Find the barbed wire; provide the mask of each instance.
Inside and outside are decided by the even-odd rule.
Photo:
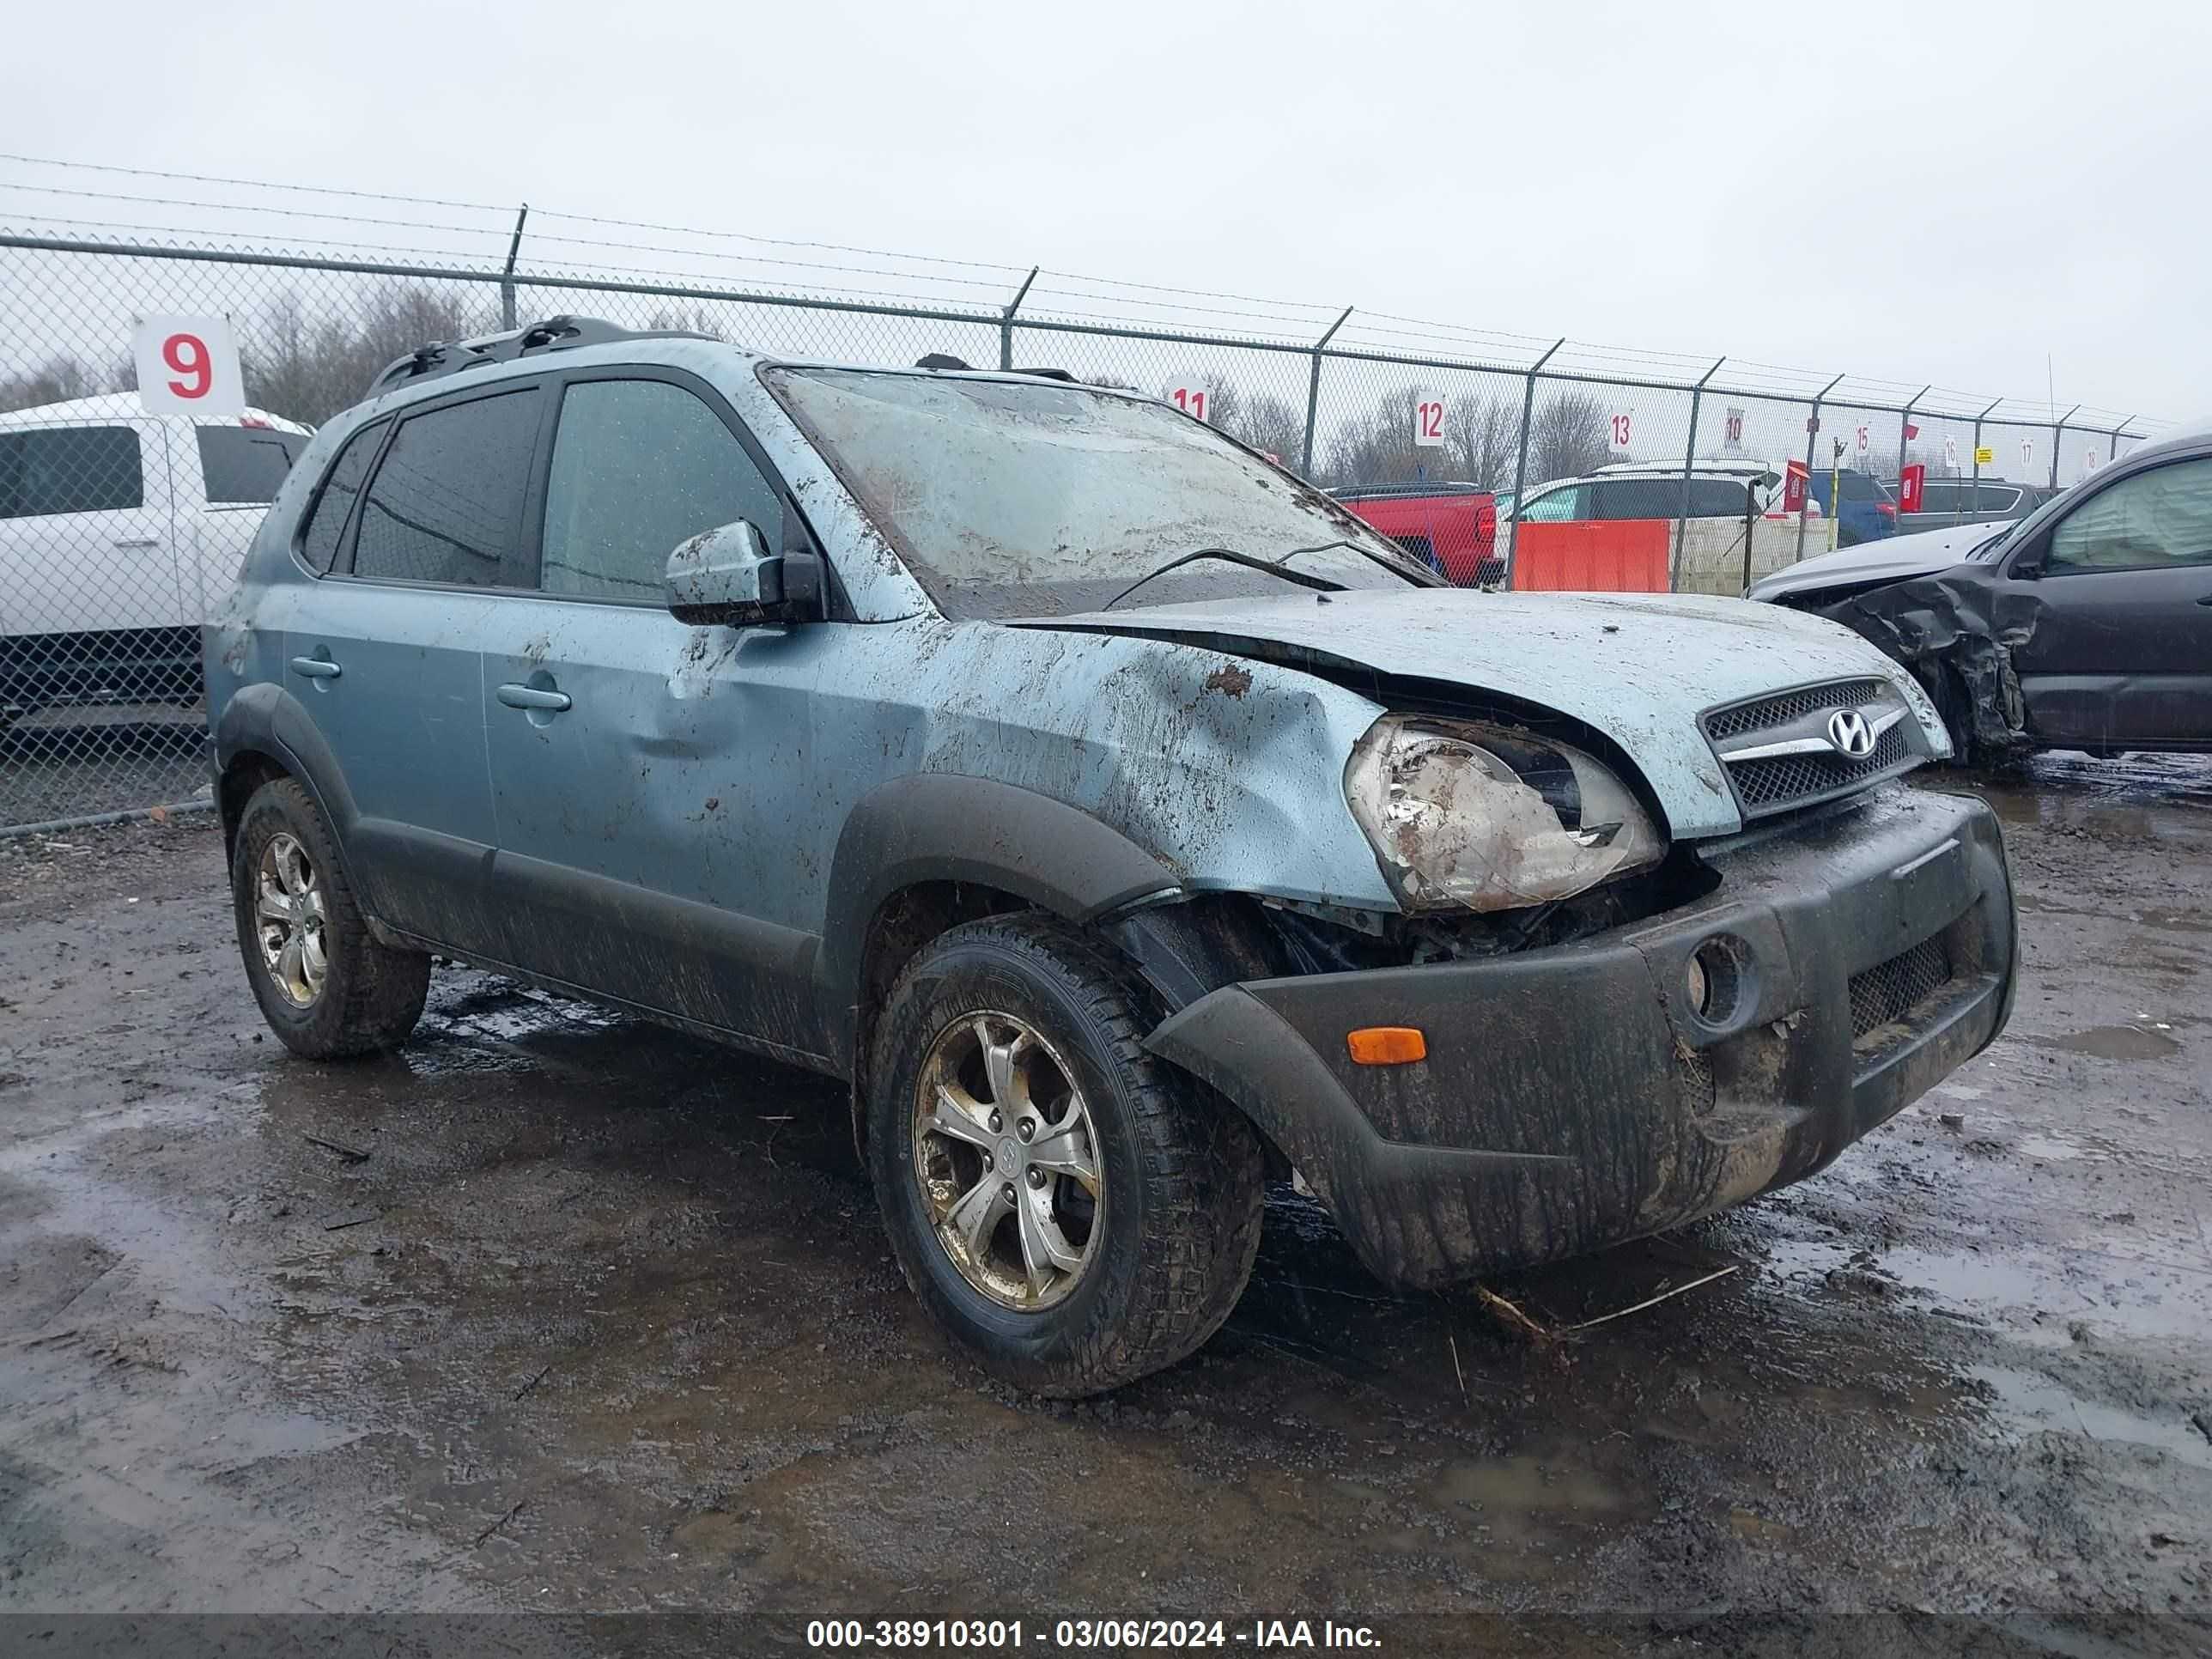
[[[1271,325],[1299,331],[1265,342],[1273,347],[1317,338],[1344,307],[1035,267],[532,207],[528,211],[526,242],[760,267],[759,274],[730,273],[767,298],[836,297],[887,306],[975,307],[987,321],[1024,281],[1038,284],[1017,322],[1130,323],[1138,331],[1169,326],[1128,313]],[[1463,362],[1468,371],[1522,374],[1547,351],[1559,373],[1656,384],[1651,389],[1686,390],[1712,366],[1708,356],[1490,330],[1387,312],[1353,310],[1339,343],[1386,356],[1418,344],[1425,356]],[[1706,389],[1755,399],[1805,402],[1826,387],[1827,404],[1895,412],[1909,397],[1916,414],[1932,421],[1984,417],[1993,423],[2034,425],[2027,398],[1986,399],[1960,391],[1858,374],[1837,380],[1821,371],[1729,357]],[[507,222],[471,226],[246,201],[216,201],[0,179],[0,190],[201,214],[240,215],[463,238],[511,236]],[[81,173],[215,185],[234,190],[506,216],[523,210],[512,205],[2,153],[0,163]],[[200,239],[189,245],[205,252],[258,233],[222,225],[152,224],[0,209],[0,220],[24,226],[61,226],[141,236]],[[726,279],[689,270],[532,258],[518,264],[514,280],[526,284],[531,274],[671,279],[690,288]],[[544,228],[547,222],[885,261],[890,267],[577,235]],[[448,258],[474,268],[501,258],[498,251],[402,246],[310,234],[315,247],[371,256],[377,264]],[[967,292],[949,296],[822,281],[798,271],[951,290],[992,290],[988,300]],[[2148,422],[2154,418],[2083,404],[2075,416],[2110,423]],[[1186,331],[1216,337],[1217,324],[1186,324]],[[1053,304],[1071,300],[1114,308],[1102,312]],[[744,292],[714,295],[742,303]]]

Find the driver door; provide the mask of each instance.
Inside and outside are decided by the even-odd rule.
[[[775,878],[793,856],[780,834],[788,816],[775,784],[805,743],[808,702],[792,659],[824,648],[824,630],[689,627],[665,610],[663,572],[674,546],[700,532],[744,518],[781,548],[784,512],[781,493],[741,440],[735,418],[708,388],[675,370],[580,371],[565,380],[544,486],[538,592],[507,606],[484,652],[483,696],[497,837],[494,886],[507,915],[508,958],[520,969],[659,1012],[752,1036],[797,1054],[812,1048],[812,1033],[793,1028],[817,941],[793,923],[793,883]]]
[[[2080,502],[2021,556],[2041,565],[2033,589],[2039,613],[2033,634],[2012,650],[2032,730],[2047,743],[2102,750],[2141,747],[2212,747],[2212,454],[2181,458],[2115,479]]]

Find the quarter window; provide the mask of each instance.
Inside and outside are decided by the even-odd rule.
[[[327,574],[333,567],[346,521],[388,424],[380,420],[356,433],[343,447],[310,514],[301,537],[301,557],[317,574]]]
[[[538,426],[543,396],[533,388],[439,408],[404,419],[374,476],[362,510],[352,568],[356,576],[475,586],[528,586],[520,545],[522,506]]]
[[[2177,462],[2125,478],[2084,501],[2055,526],[2045,562],[2046,571],[2121,569],[2212,563],[2212,459]]]
[[[124,426],[37,428],[0,433],[0,520],[130,509],[143,506],[140,438],[137,429]]]
[[[574,382],[565,392],[548,482],[539,585],[548,592],[659,603],[667,557],[676,546],[700,532],[741,519],[750,520],[776,545],[781,536],[781,507],[776,493],[723,422],[696,394],[666,381],[611,380]]]

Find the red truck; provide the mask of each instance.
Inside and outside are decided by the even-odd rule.
[[[1464,482],[1346,486],[1327,492],[1359,518],[1443,574],[1456,586],[1502,587],[1506,565],[1496,545],[1497,515],[1493,492]]]

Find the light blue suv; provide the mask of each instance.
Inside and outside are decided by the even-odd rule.
[[[222,809],[245,963],[267,1020],[296,1053],[324,1060],[400,1044],[421,1012],[434,951],[851,1079],[854,1128],[906,1276],[943,1327],[1000,1377],[1057,1395],[1107,1388],[1187,1355],[1232,1309],[1255,1256],[1266,1178],[1302,1175],[1378,1276],[1427,1285],[1653,1232],[1806,1176],[1990,1042],[2012,997],[2015,921],[1996,822],[1979,803],[1893,783],[1947,742],[1913,678],[1839,625],[1729,600],[1454,591],[1317,491],[1170,407],[1042,374],[885,370],[773,362],[711,340],[563,318],[489,339],[424,347],[318,434],[283,486],[206,652]]]

